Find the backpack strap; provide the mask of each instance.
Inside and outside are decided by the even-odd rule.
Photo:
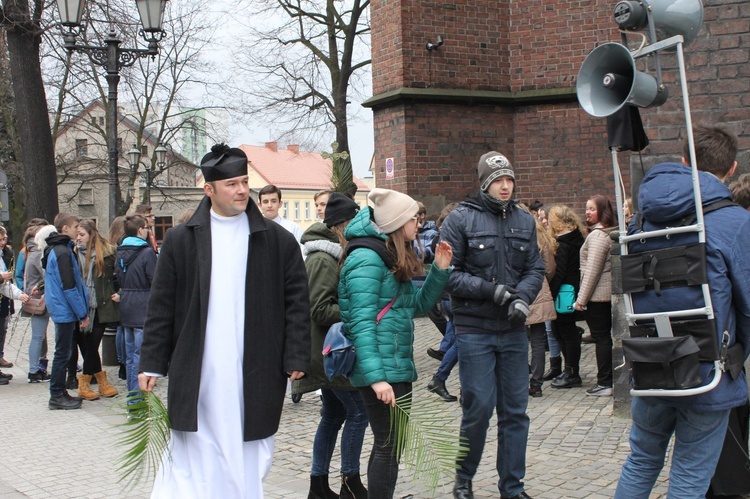
[[[394,303],[397,297],[397,295],[393,297],[393,298],[379,313],[376,318],[376,324],[378,324],[392,306]]]

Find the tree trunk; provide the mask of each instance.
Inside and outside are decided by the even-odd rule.
[[[26,197],[26,217],[43,217],[51,222],[58,211],[58,202],[55,159],[46,98],[40,67],[40,54],[39,49],[42,32],[39,26],[31,20],[28,0],[4,0],[3,5],[10,63],[11,76],[16,108],[17,131],[21,146],[20,164],[22,163]]]

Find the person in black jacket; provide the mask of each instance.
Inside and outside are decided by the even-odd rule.
[[[149,227],[145,218],[139,215],[132,215],[125,218],[125,237],[117,250],[115,265],[115,273],[120,286],[119,298],[120,322],[124,329],[125,334],[127,387],[129,391],[138,389],[138,367],[148,300],[157,260],[157,255],[148,241]]]

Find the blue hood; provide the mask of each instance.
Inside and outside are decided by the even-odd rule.
[[[667,222],[681,218],[690,213],[694,212],[694,201],[691,169],[679,163],[663,163],[651,168],[644,178],[639,191],[638,204],[644,219],[657,224]],[[710,173],[698,172],[701,191],[702,202],[704,206],[725,198],[732,198],[729,189]]]

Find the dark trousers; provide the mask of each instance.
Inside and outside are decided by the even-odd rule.
[[[51,371],[50,386],[50,391],[51,397],[62,395],[65,390],[65,381],[66,371],[74,346],[74,335],[77,322],[69,323],[55,323],[55,349]]]
[[[613,387],[613,377],[612,354],[613,343],[611,331],[612,323],[611,302],[589,302],[584,313],[585,319],[595,343],[595,350],[598,370],[597,377],[597,384],[601,386]]]
[[[79,349],[84,358],[86,353],[85,351],[86,345],[83,332],[81,330],[77,321],[74,325],[73,343],[67,367],[68,377],[72,378],[76,378],[77,366],[79,358]]]
[[[565,362],[565,367],[571,369],[576,376],[579,372],[579,366],[581,354],[581,337],[576,324],[574,314],[558,314],[558,318],[553,323],[553,333],[560,346]]]
[[[542,387],[543,379],[545,368],[545,351],[546,329],[544,322],[535,324],[527,325],[527,332],[531,349],[531,375],[530,386]]]
[[[369,387],[358,388],[363,399],[369,423],[374,437],[374,441],[368,464],[368,496],[373,498],[388,499],[393,497],[398,475],[398,471],[400,456],[396,455],[395,440],[391,434],[390,406],[378,400],[374,391]],[[391,383],[396,399],[406,394],[410,394],[412,390],[412,383]]]
[[[92,327],[92,331],[88,333],[83,333],[83,346],[82,350],[83,356],[83,374],[88,375],[94,375],[102,370],[101,360],[99,352],[100,344],[102,340],[106,325],[98,322],[98,313],[95,313],[94,322]]]

